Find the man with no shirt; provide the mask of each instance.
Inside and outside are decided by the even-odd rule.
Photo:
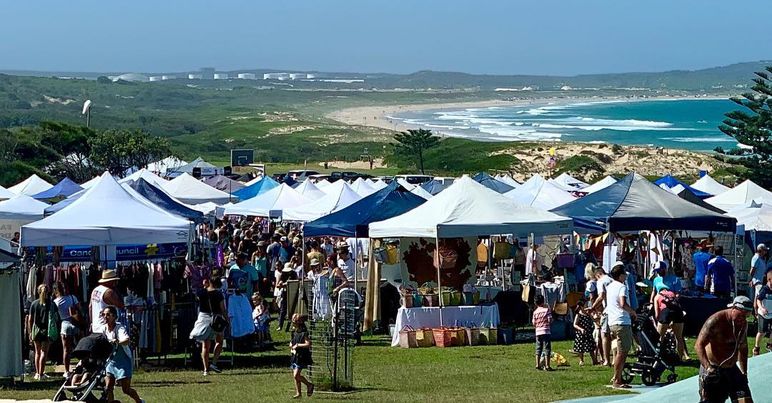
[[[700,369],[700,402],[706,403],[723,402],[729,397],[732,402],[753,403],[747,377],[748,348],[747,341],[747,322],[746,317],[753,313],[753,304],[749,298],[739,295],[726,309],[713,314],[704,324],[697,339],[695,349],[701,364]]]

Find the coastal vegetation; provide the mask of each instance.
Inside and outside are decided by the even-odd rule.
[[[421,173],[425,175],[424,162],[424,153],[430,149],[435,147],[440,143],[440,138],[434,135],[431,130],[421,129],[410,129],[404,132],[398,133],[393,136],[395,143],[394,145],[395,153],[411,157],[417,158],[417,166]]]

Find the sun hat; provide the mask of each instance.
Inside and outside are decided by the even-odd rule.
[[[734,308],[749,312],[753,312],[753,303],[748,297],[744,296],[737,296],[731,303],[726,306],[729,308]]]
[[[98,283],[102,284],[107,283],[113,281],[117,281],[120,279],[119,278],[116,271],[115,270],[111,270],[107,269],[109,270],[104,270],[100,279]]]
[[[349,249],[349,245],[344,241],[337,242],[336,249],[340,250],[347,249],[345,250]]]
[[[292,263],[285,263],[283,270],[282,268],[282,273],[287,273],[295,270]]]
[[[312,258],[309,264],[311,266],[316,266],[320,265],[320,261],[316,258]]]

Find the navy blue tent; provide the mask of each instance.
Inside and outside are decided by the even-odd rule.
[[[248,200],[273,188],[279,186],[279,183],[273,179],[267,176],[259,181],[251,185],[245,187],[237,191],[232,193],[232,195],[242,201]]]
[[[669,187],[672,188],[679,185],[690,191],[696,196],[702,199],[707,198],[713,196],[713,195],[694,189],[689,185],[680,181],[671,175],[667,174],[654,182],[654,184],[658,186],[664,184]]]
[[[592,233],[649,230],[684,230],[734,232],[736,219],[701,207],[656,186],[638,174],[631,173],[614,184],[552,210],[553,212],[573,219],[575,228],[579,231],[584,230]]]
[[[164,192],[142,178],[131,182],[130,186],[141,195],[154,204],[171,213],[192,220],[198,220],[203,218],[203,213],[189,207],[174,199]]]
[[[486,187],[495,191],[502,194],[510,191],[515,188],[503,182],[497,180],[485,172],[481,172],[476,174],[472,179]]]
[[[422,188],[432,195],[435,195],[439,193],[447,187],[444,183],[436,179],[432,179],[432,180],[425,183],[421,185]]]
[[[52,199],[60,197],[67,197],[84,189],[81,186],[66,177],[51,188],[45,191],[39,193],[32,196],[35,199],[41,200]]]
[[[421,197],[410,192],[393,180],[388,186],[360,200],[341,210],[305,224],[303,230],[305,236],[323,236],[321,235],[352,237],[367,238],[369,233],[368,225],[373,222],[380,221],[400,215],[424,203],[426,200]]]

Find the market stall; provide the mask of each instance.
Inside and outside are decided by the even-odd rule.
[[[184,203],[189,204],[198,204],[210,202],[217,204],[223,204],[235,199],[231,194],[220,191],[208,185],[186,173],[183,173],[162,186],[163,190]]]
[[[285,184],[281,184],[257,196],[225,208],[224,215],[233,215],[280,218],[284,209],[295,207],[311,202],[294,189]]]
[[[554,234],[570,234],[572,229],[571,219],[517,204],[508,198],[465,176],[456,181],[445,190],[422,205],[402,215],[383,221],[370,223],[370,238],[400,238],[400,264],[403,284],[418,288],[435,279],[438,292],[438,309],[433,310],[440,325],[451,326],[455,324],[445,321],[445,307],[449,305],[463,293],[465,284],[476,284],[476,246],[478,237],[506,234],[518,236]],[[460,322],[471,323],[476,318],[462,318]],[[493,326],[498,324],[498,318],[494,318]],[[398,338],[393,340],[393,345],[398,345]],[[402,311],[398,316],[409,314]],[[411,309],[403,306],[400,310]]]

